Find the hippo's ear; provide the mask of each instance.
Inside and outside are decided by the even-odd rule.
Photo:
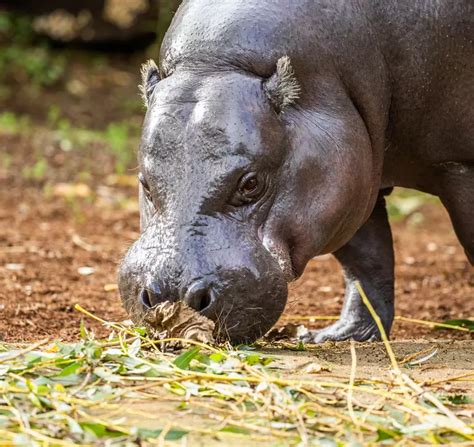
[[[284,108],[295,103],[300,96],[301,92],[301,88],[296,77],[289,56],[284,56],[277,61],[276,72],[264,83],[264,87],[266,94],[278,113],[282,112]]]
[[[160,75],[159,70],[155,62],[151,59],[142,65],[141,70],[141,76],[142,82],[139,86],[140,92],[145,105],[145,107],[149,105],[150,98],[156,85],[160,79]]]

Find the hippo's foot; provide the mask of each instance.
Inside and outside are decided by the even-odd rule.
[[[373,321],[353,322],[349,322],[340,320],[335,323],[321,330],[310,331],[301,338],[302,341],[306,343],[321,343],[327,341],[336,341],[353,340],[361,342],[366,341],[377,341],[381,339],[380,333],[377,327]]]
[[[394,314],[394,261],[392,239],[385,206],[384,195],[388,192],[383,190],[380,194],[372,214],[369,219],[359,230],[349,242],[334,254],[342,265],[344,271],[346,286],[344,303],[340,318],[336,323],[324,329],[310,332],[302,339],[307,342],[341,341],[345,340],[366,341],[381,340],[381,335],[376,324],[362,300],[357,287],[357,281],[361,284],[376,313],[380,317],[386,333],[389,334]]]

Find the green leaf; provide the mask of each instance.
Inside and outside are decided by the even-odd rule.
[[[145,336],[147,332],[145,327],[134,327],[133,330],[135,332],[139,335],[141,336]]]
[[[467,328],[469,331],[474,332],[474,320],[462,319],[454,319],[450,320],[447,320],[442,323],[458,327]],[[435,329],[442,330],[450,329],[442,326],[435,326]]]
[[[466,395],[461,394],[457,394],[455,395],[447,396],[447,400],[452,404],[459,405],[463,405],[470,404],[474,403],[473,399]]]
[[[184,401],[180,403],[177,407],[177,409],[183,411],[183,410],[187,410],[189,407],[189,403],[188,401]]]
[[[94,374],[98,377],[110,383],[115,382],[121,382],[121,377],[115,374],[113,370],[107,367],[103,366],[99,366],[95,368],[94,369]]]
[[[58,375],[57,373],[56,377],[64,377],[75,373],[82,365],[83,364],[79,362],[75,362],[71,364],[62,369],[62,370]]]
[[[128,347],[128,354],[131,356],[137,356],[140,351],[141,347],[141,342],[140,338],[136,338]]]
[[[82,339],[87,339],[88,337],[88,332],[85,326],[84,321],[85,320],[81,319],[80,326],[80,335]]]
[[[221,353],[217,352],[210,354],[208,358],[214,362],[219,363],[223,360],[225,359],[225,355]]]
[[[381,428],[377,430],[377,432],[378,436],[377,441],[378,442],[391,439],[394,439],[400,436],[400,432],[399,431],[383,428],[384,429]]]
[[[165,438],[166,441],[174,441],[179,440],[188,434],[188,432],[184,430],[176,429],[171,429],[173,430],[169,430],[166,435]]]
[[[307,351],[307,349],[303,341],[298,341],[298,344],[294,347],[290,348],[290,350],[295,351]]]
[[[112,437],[117,437],[122,436],[127,434],[119,431],[113,431],[108,429],[104,424],[96,423],[80,423],[81,427],[86,431],[92,434],[98,438]]]
[[[28,366],[32,366],[37,363],[43,360],[45,357],[42,353],[33,351],[29,353],[25,354],[24,358],[25,362]]]
[[[260,357],[258,354],[254,353],[247,356],[246,355],[245,361],[248,365],[252,366],[260,363]]]
[[[155,429],[155,430],[143,428],[138,428],[137,433],[140,438],[145,439],[156,439],[162,434],[163,430],[161,429]],[[188,434],[188,432],[183,430],[177,429],[171,429],[166,433],[165,438],[166,441],[174,441],[179,440]]]
[[[246,356],[244,361],[251,366],[257,365],[261,365],[265,366],[271,363],[272,359],[267,357],[261,356],[257,353],[253,353]]]
[[[209,355],[200,353],[196,358],[196,359],[198,362],[208,366],[210,365],[210,357]]]
[[[232,433],[238,434],[251,435],[251,431],[247,429],[230,425],[225,427],[220,430],[221,432]]]
[[[33,393],[29,393],[29,395],[28,396],[33,405],[38,408],[41,409],[43,408],[43,406],[39,398]]]
[[[191,361],[197,357],[201,349],[200,347],[196,346],[189,350],[179,355],[174,361],[174,365],[181,369],[188,369],[191,362]]]

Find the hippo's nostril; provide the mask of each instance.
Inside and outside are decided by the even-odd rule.
[[[184,297],[184,300],[190,307],[199,312],[203,312],[212,304],[213,300],[212,296],[212,292],[207,284],[203,281],[198,281],[190,286],[187,291]]]
[[[154,282],[154,283],[148,285],[148,287],[144,288],[140,292],[139,299],[142,305],[146,308],[151,308],[158,304],[163,302],[166,298],[162,292],[161,288],[158,284]]]
[[[150,297],[148,292],[146,289],[142,289],[140,293],[139,298],[141,303],[145,309],[148,309],[152,307],[152,305],[150,301]]]
[[[203,296],[201,300],[199,312],[203,311],[209,307],[212,302],[212,300],[210,294],[206,292]]]

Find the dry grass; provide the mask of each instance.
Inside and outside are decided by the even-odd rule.
[[[188,347],[180,353],[162,352],[167,340],[150,340],[142,329],[132,329],[123,325],[105,322],[111,329],[110,338],[98,341],[82,326],[81,331],[83,339],[75,344],[50,343],[46,341],[29,347],[6,345],[0,347],[0,445],[45,445],[52,446],[83,445],[162,445],[186,439],[207,438],[210,443],[257,445],[376,445],[422,445],[445,444],[473,445],[474,441],[474,422],[468,396],[459,395],[454,398],[439,394],[439,383],[417,383],[396,358],[387,337],[382,331],[386,350],[391,362],[390,374],[382,377],[357,377],[357,356],[355,346],[351,346],[352,367],[349,375],[327,378],[314,369],[308,374],[292,375],[276,366],[271,356],[249,347],[223,348],[182,340]],[[171,418],[151,430],[140,425],[137,420],[150,418],[150,413],[140,409],[145,403],[153,405],[159,415],[165,407]],[[474,380],[474,372],[442,381],[446,383]],[[193,424],[189,418],[193,413],[198,418],[199,424]],[[369,301],[363,295],[367,305],[377,320]],[[79,308],[91,318],[98,318]],[[158,417],[154,425],[161,423]]]

